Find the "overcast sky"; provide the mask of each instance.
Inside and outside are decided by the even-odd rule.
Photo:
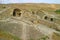
[[[0,0],[0,3],[55,3],[60,4],[60,0]]]

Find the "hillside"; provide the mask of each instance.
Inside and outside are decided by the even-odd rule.
[[[30,3],[32,4],[29,3],[25,4],[0,4],[0,40],[60,40],[60,11],[57,10],[60,10],[60,4],[43,4],[45,3],[38,4],[35,3],[35,4]]]

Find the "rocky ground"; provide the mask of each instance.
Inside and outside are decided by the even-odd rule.
[[[50,4],[37,4],[39,5],[35,4],[37,5],[33,4],[35,5],[29,4],[12,4],[8,5],[7,3],[7,5],[1,4],[0,7],[0,40],[60,40],[60,21],[59,23],[60,19],[59,16],[60,18],[60,14],[55,13],[54,11],[60,8],[59,7],[58,5],[56,8],[56,5]],[[16,9],[16,8],[22,10],[20,12],[16,12],[16,14],[14,17],[13,14],[14,9]],[[46,5],[45,7],[43,6]]]

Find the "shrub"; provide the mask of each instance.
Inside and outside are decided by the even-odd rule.
[[[54,11],[58,14],[60,14],[60,9],[58,10]]]

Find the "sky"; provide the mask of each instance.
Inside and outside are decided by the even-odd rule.
[[[13,3],[51,3],[60,4],[60,0],[0,0],[0,3],[6,3],[4,4]]]

